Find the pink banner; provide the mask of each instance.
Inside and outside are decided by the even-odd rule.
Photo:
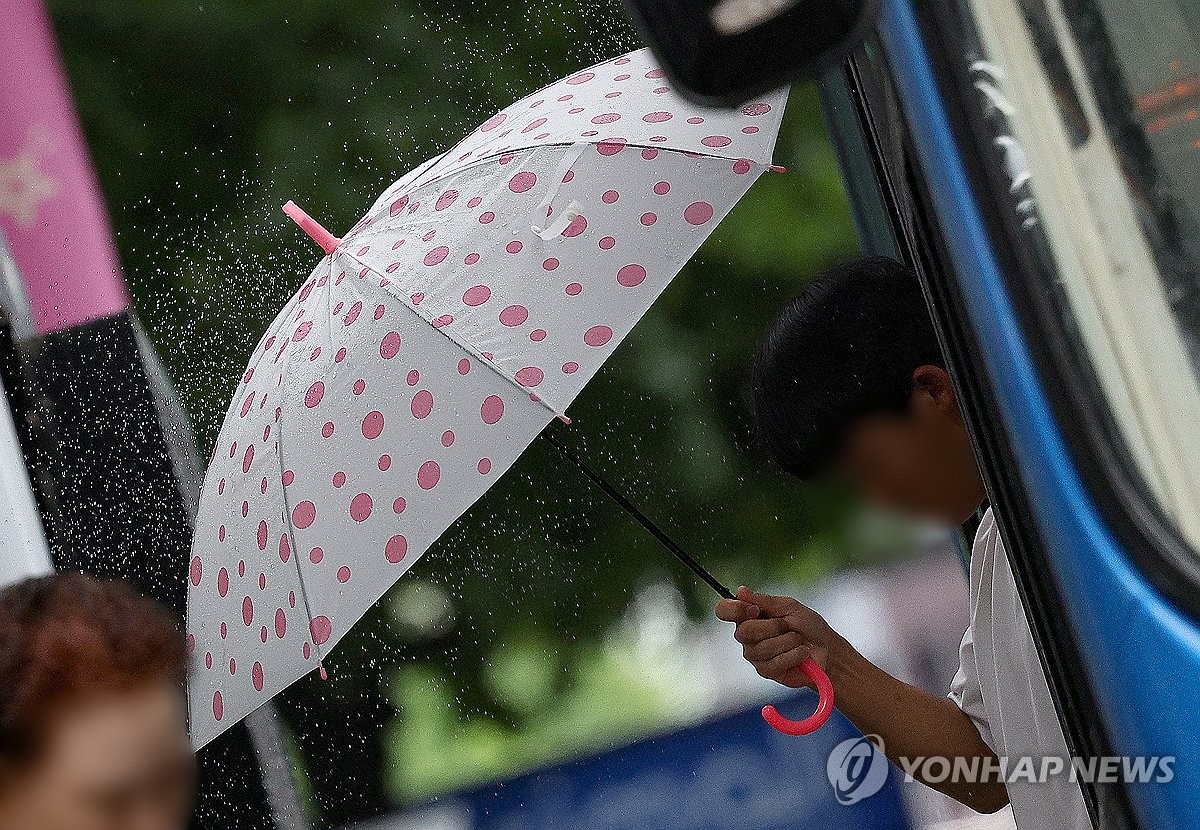
[[[121,312],[129,307],[129,299],[116,254],[109,223],[59,58],[49,20],[40,0],[3,0],[5,20],[0,27],[0,226],[25,287],[37,333],[44,334]]]

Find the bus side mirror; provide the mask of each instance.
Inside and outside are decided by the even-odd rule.
[[[671,80],[685,97],[706,105],[734,106],[798,79],[815,76],[845,58],[864,40],[878,16],[882,0],[626,0],[634,19]]]

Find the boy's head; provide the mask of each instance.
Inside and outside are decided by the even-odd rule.
[[[752,399],[759,438],[767,452],[782,468],[804,480],[830,473],[848,480],[872,503],[917,516],[955,523],[963,522],[981,503],[985,494],[968,435],[918,281],[905,266],[884,257],[869,257],[843,264],[822,274],[777,316],[762,339],[753,370]]]

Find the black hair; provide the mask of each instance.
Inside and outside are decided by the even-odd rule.
[[[887,257],[865,257],[839,265],[821,274],[779,313],[762,338],[752,371],[751,399],[759,445],[772,460],[797,477],[805,480],[825,472],[842,448],[847,430],[857,420],[874,413],[905,411],[913,391],[913,371],[924,364],[946,367],[918,280],[909,268]]]

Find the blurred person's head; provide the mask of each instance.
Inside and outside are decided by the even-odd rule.
[[[917,278],[905,266],[884,257],[869,257],[842,264],[822,274],[779,313],[762,339],[753,370],[752,401],[759,438],[768,455],[785,470],[804,480],[828,476],[844,479],[871,503],[919,517],[960,524],[980,505],[985,495],[971,443]]]
[[[0,591],[0,830],[177,830],[186,823],[193,799],[195,767],[186,731],[186,647],[174,620],[162,607],[118,582],[101,582],[74,572],[31,579]]]

